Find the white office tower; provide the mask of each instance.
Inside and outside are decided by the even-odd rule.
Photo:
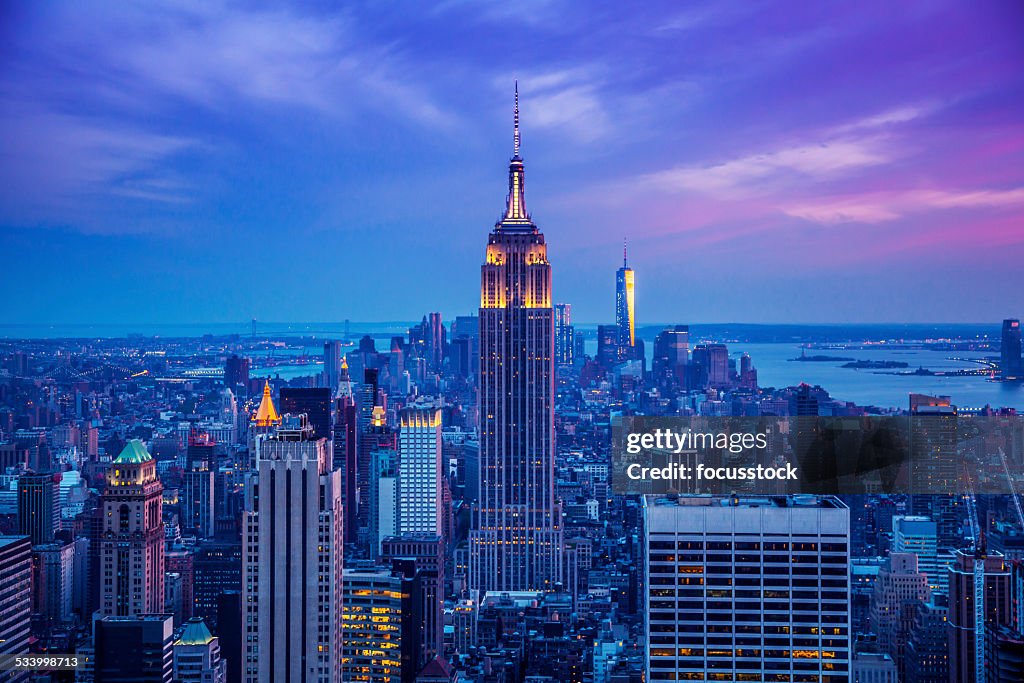
[[[646,681],[675,680],[803,680],[835,683],[850,681],[850,511],[834,497],[782,496],[769,498],[709,496],[666,498],[646,496],[644,500]]]
[[[929,517],[919,516],[893,516],[893,540],[892,553],[911,553],[917,556],[918,570],[927,576],[929,585],[933,593],[948,594],[948,565],[952,563],[952,555],[946,552],[949,562],[940,563],[938,548],[938,532],[937,523]]]
[[[330,470],[331,454],[326,438],[313,439],[313,430],[305,415],[286,416],[275,430],[261,437],[255,468],[246,493],[243,540],[243,574],[245,638],[245,680],[249,683],[290,680],[294,683],[328,682],[337,680],[341,654],[341,612],[343,532],[340,470]]]
[[[400,429],[398,438],[397,507],[397,531],[399,535],[418,534],[443,535],[442,470],[441,409],[435,406],[414,406],[400,410]]]

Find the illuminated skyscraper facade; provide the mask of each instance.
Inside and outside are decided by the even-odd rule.
[[[509,166],[509,188],[506,210],[489,237],[485,262],[481,270],[479,407],[480,423],[480,507],[470,538],[470,588],[485,590],[550,590],[560,578],[561,537],[560,516],[554,497],[554,312],[552,307],[551,274],[544,238],[525,208],[523,160],[519,154],[518,92],[515,111],[514,153]]]
[[[628,265],[626,248],[624,243],[623,256],[623,266],[616,272],[616,325],[618,332],[618,347],[621,360],[633,360],[636,340],[635,333],[635,279],[634,272]]]
[[[103,533],[100,542],[101,573],[102,581],[100,610],[104,616],[127,617],[158,613],[164,611],[164,525],[162,519],[162,486],[156,474],[156,463],[140,440],[134,439],[129,441],[117,458],[111,463],[102,500]]]
[[[441,409],[435,406],[414,406],[401,409],[398,442],[397,502],[397,531],[399,535],[422,533],[442,536],[442,470]]]
[[[574,359],[573,349],[574,335],[574,327],[571,323],[571,305],[567,303],[555,304],[555,361],[560,366],[572,366]]]

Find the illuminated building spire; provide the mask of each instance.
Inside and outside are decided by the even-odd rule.
[[[506,212],[499,225],[512,227],[516,225],[531,226],[530,219],[525,207],[525,185],[523,160],[520,155],[519,104],[518,84],[516,80],[515,91],[514,118],[514,155],[510,161],[509,174],[509,189],[507,200]]]
[[[520,143],[521,141],[519,127],[519,105],[518,82],[516,79],[515,84],[514,124],[514,158],[520,158]]]
[[[626,268],[628,267],[627,252],[627,240],[624,236],[623,243],[623,267]]]
[[[278,425],[282,421],[274,405],[271,395],[269,380],[267,380],[263,391],[263,395],[254,420],[257,427],[270,427]]]

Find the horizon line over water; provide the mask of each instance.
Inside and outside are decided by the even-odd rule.
[[[899,322],[757,323],[733,322],[714,323],[702,322],[651,322],[637,325],[637,335],[650,339],[662,329],[675,325],[689,325],[692,339],[702,334],[718,337],[783,342],[818,342],[904,339],[911,340],[936,339],[999,339],[1001,321],[993,322],[933,322],[903,323]],[[232,336],[253,337],[253,321],[220,323],[76,323],[62,324],[0,323],[0,340],[111,339],[134,337],[189,338]],[[339,339],[344,337],[346,325],[351,338],[363,335],[384,335],[394,332],[404,333],[420,320],[350,321],[255,322],[257,336],[306,336]],[[573,322],[578,331],[593,333],[599,325],[611,322]],[[457,317],[444,318],[446,323]]]

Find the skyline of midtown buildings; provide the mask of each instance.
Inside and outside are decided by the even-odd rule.
[[[1010,476],[1024,464],[1024,435],[1014,406],[1022,354],[1018,320],[1007,318],[998,334],[879,336],[848,329],[779,342],[756,341],[742,328],[711,334],[683,322],[660,327],[645,342],[635,309],[636,279],[628,261],[604,279],[609,324],[574,325],[571,302],[555,302],[547,240],[526,208],[517,88],[505,210],[488,236],[477,314],[446,317],[432,309],[410,325],[336,334],[247,332],[223,335],[0,342],[0,598],[0,653],[78,654],[77,681],[464,683],[631,683],[665,680],[845,683],[987,683],[1024,680],[1024,512],[1014,496],[791,495],[623,496],[612,487],[611,428],[616,416],[712,417],[913,416],[1008,418],[1006,431],[971,443],[983,463]],[[761,382],[773,362],[806,374],[827,365],[834,385]],[[842,399],[855,384],[905,387],[899,404]],[[956,397],[971,390],[989,397],[986,407],[966,407]],[[950,444],[914,442],[915,448],[942,449]],[[948,388],[948,393],[913,391],[924,386]]]
[[[487,239],[486,262],[481,268],[479,404],[480,436],[480,505],[470,533],[470,589],[481,591],[551,590],[561,580],[562,544],[559,507],[554,494],[554,449],[555,323],[552,302],[552,266],[547,260],[546,240],[526,209],[524,162],[520,155],[519,94],[516,86],[514,112],[513,155],[509,165],[506,209]]]

